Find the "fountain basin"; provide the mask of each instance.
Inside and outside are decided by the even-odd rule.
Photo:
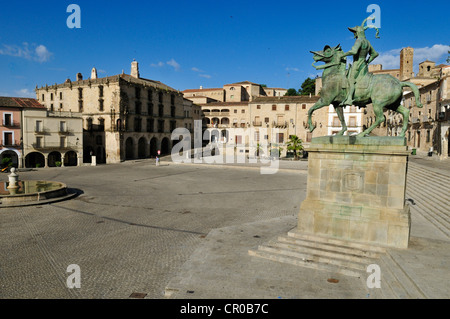
[[[51,201],[59,200],[71,197],[72,194],[68,191],[67,187],[64,183],[48,181],[17,181],[17,188],[8,188],[10,182],[0,182],[0,207],[22,206],[40,204]]]

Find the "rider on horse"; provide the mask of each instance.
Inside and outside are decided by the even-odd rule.
[[[350,67],[348,74],[349,89],[347,91],[347,95],[345,99],[341,104],[341,106],[349,105],[353,105],[353,100],[356,84],[358,80],[363,78],[368,72],[368,66],[379,54],[372,46],[365,36],[365,30],[369,28],[375,28],[377,31],[376,38],[379,38],[379,30],[375,27],[371,25],[365,26],[364,25],[367,20],[373,20],[373,17],[369,17],[363,21],[362,25],[351,28],[347,28],[355,34],[356,42],[350,51],[344,53],[342,57],[353,55],[353,66]],[[367,60],[366,60],[367,54],[371,57]]]

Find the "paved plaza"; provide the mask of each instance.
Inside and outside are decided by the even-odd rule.
[[[354,278],[312,269],[306,269],[249,256],[247,252],[296,227],[299,207],[306,195],[307,161],[281,161],[279,172],[270,175],[262,174],[258,164],[209,165],[178,164],[165,160],[157,167],[154,160],[132,161],[110,165],[56,168],[46,168],[19,172],[21,180],[46,180],[63,182],[79,194],[76,198],[46,205],[0,209],[0,298],[116,298],[123,299],[139,293],[146,298],[359,298],[450,298],[450,290],[446,282],[450,275],[449,257],[450,224],[447,193],[450,180],[450,162],[416,156],[409,161],[407,197],[415,201],[412,210],[411,248],[405,251],[390,251],[390,272],[398,278],[398,287],[382,281],[382,289],[368,289],[365,277]],[[68,265],[79,264],[81,272],[81,288],[67,289]],[[0,174],[1,181],[7,181],[7,174]]]

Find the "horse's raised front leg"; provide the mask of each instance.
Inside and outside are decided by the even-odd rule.
[[[341,106],[335,106],[335,110],[341,123],[342,129],[335,135],[339,136],[343,136],[346,131],[347,131],[347,127],[345,122],[344,111],[343,107]]]
[[[317,102],[309,109],[308,114],[308,123],[309,131],[312,132],[314,131],[315,127],[312,122],[312,116],[313,112],[325,106],[327,106],[331,103],[326,103],[321,100],[323,99],[319,99],[319,101]]]

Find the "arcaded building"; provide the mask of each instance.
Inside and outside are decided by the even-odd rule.
[[[173,143],[171,139],[171,132],[176,128],[193,127],[193,112],[192,102],[184,99],[182,93],[158,81],[142,78],[140,75],[138,62],[132,61],[130,74],[124,73],[108,77],[98,78],[96,68],[92,69],[90,78],[84,79],[79,72],[75,81],[67,79],[64,83],[36,88],[37,99],[50,111],[77,112],[82,113],[83,123],[83,146],[84,162],[90,162],[91,156],[95,154],[97,163],[116,163],[126,160],[155,157],[160,150],[162,156],[170,153]]]

